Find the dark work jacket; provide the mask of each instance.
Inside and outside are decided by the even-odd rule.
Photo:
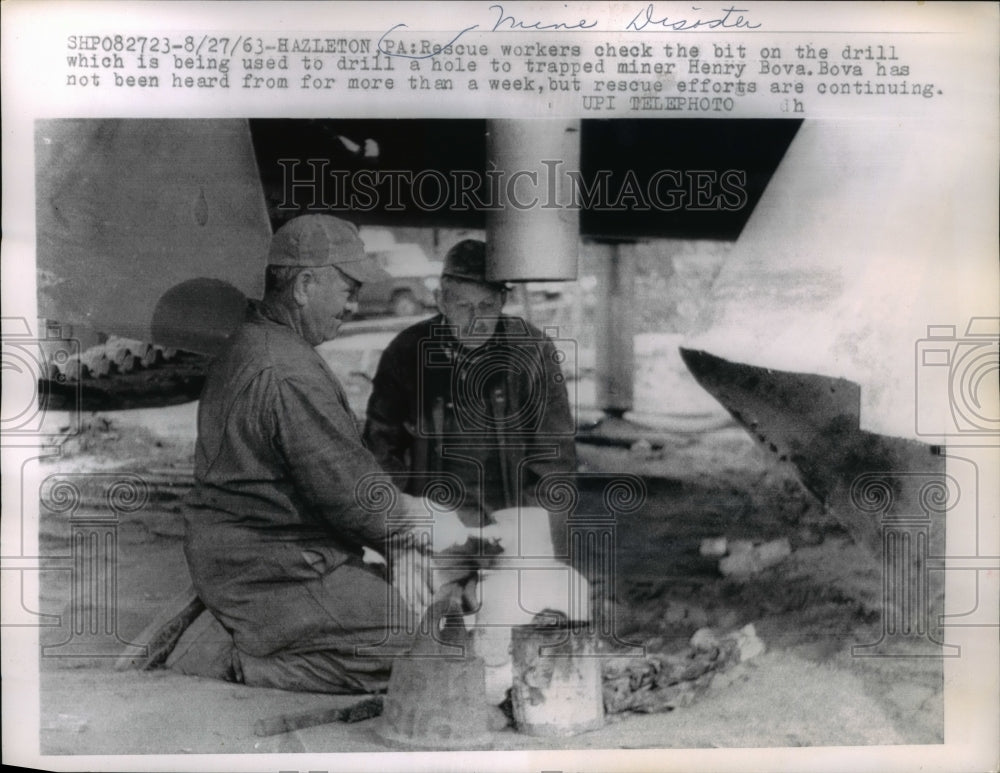
[[[210,367],[199,405],[194,488],[187,499],[185,553],[193,581],[202,600],[234,635],[237,648],[259,656],[308,641],[351,641],[353,629],[381,626],[387,590],[374,584],[376,598],[362,598],[358,588],[339,588],[333,597],[323,579],[348,560],[357,562],[364,545],[383,550],[389,499],[403,502],[372,454],[365,449],[342,387],[319,354],[291,328],[266,318],[256,307]]]
[[[382,466],[405,492],[419,495],[428,481],[443,473],[462,484],[461,504],[484,515],[503,507],[536,505],[536,483],[547,473],[573,473],[576,467],[573,419],[557,347],[540,330],[517,318],[503,316],[489,342],[474,350],[462,349],[440,315],[405,329],[389,345],[381,357],[368,406],[364,441]]]

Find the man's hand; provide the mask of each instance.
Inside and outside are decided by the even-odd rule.
[[[433,595],[431,561],[431,557],[411,545],[397,547],[390,551],[389,562],[391,582],[409,608],[416,616],[416,623],[420,620],[431,603]]]
[[[392,583],[412,611],[421,619],[428,608],[439,586],[457,582],[459,589],[474,571],[467,567],[451,569],[447,567],[434,569],[433,555],[462,547],[471,539],[478,539],[492,543],[493,548],[499,548],[502,538],[502,530],[496,525],[470,527],[465,525],[455,511],[435,514],[430,544],[410,539],[404,539],[390,551],[389,564]]]

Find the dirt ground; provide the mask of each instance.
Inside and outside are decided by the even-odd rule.
[[[666,713],[612,715],[602,729],[563,739],[529,737],[508,728],[491,734],[492,749],[587,749],[702,748],[930,744],[943,741],[943,677],[940,657],[852,657],[852,646],[877,642],[881,636],[881,570],[788,474],[775,469],[740,428],[727,425],[663,434],[666,443],[625,448],[579,444],[581,470],[639,473],[647,485],[646,505],[617,524],[617,581],[616,631],[620,637],[663,653],[681,649],[696,630],[708,626],[725,632],[752,622],[767,651],[716,678],[711,688],[690,705]],[[45,754],[128,754],[390,751],[377,733],[379,719],[352,724],[333,724],[266,738],[253,736],[254,721],[286,712],[351,704],[356,698],[281,692],[185,676],[167,671],[115,672],[113,657],[61,657],[57,648],[41,658],[41,751]],[[165,601],[188,585],[178,501],[190,481],[194,438],[194,403],[167,408],[87,416],[83,433],[64,444],[62,457],[43,462],[43,475],[117,470],[138,473],[151,485],[147,506],[123,516],[117,526],[116,630],[124,642],[138,635]],[[723,537],[761,542],[787,536],[793,552],[777,566],[741,579],[723,577],[716,559],[699,554],[703,538]],[[42,645],[56,645],[72,637],[70,571],[42,571],[41,612],[61,616],[61,626],[42,629]],[[67,518],[42,509],[39,542],[43,556],[69,553],[71,531]]]

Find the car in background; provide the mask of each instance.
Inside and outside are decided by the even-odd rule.
[[[419,315],[435,307],[434,292],[438,286],[443,263],[429,259],[421,246],[415,243],[381,243],[374,249],[368,249],[366,253],[391,275],[392,279],[385,282],[363,284],[359,294],[357,315],[366,317],[388,314],[403,317]]]

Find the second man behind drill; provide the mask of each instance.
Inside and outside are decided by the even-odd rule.
[[[380,360],[368,406],[364,442],[402,490],[419,495],[428,480],[445,479],[460,485],[465,518],[488,522],[491,512],[510,507],[538,505],[538,484],[546,474],[576,472],[573,418],[561,362],[565,358],[552,339],[524,320],[502,314],[508,292],[507,285],[486,279],[486,243],[470,239],[458,243],[446,253],[437,300],[440,314],[405,329],[390,343]],[[565,525],[552,523],[553,543],[559,553],[565,549]]]

